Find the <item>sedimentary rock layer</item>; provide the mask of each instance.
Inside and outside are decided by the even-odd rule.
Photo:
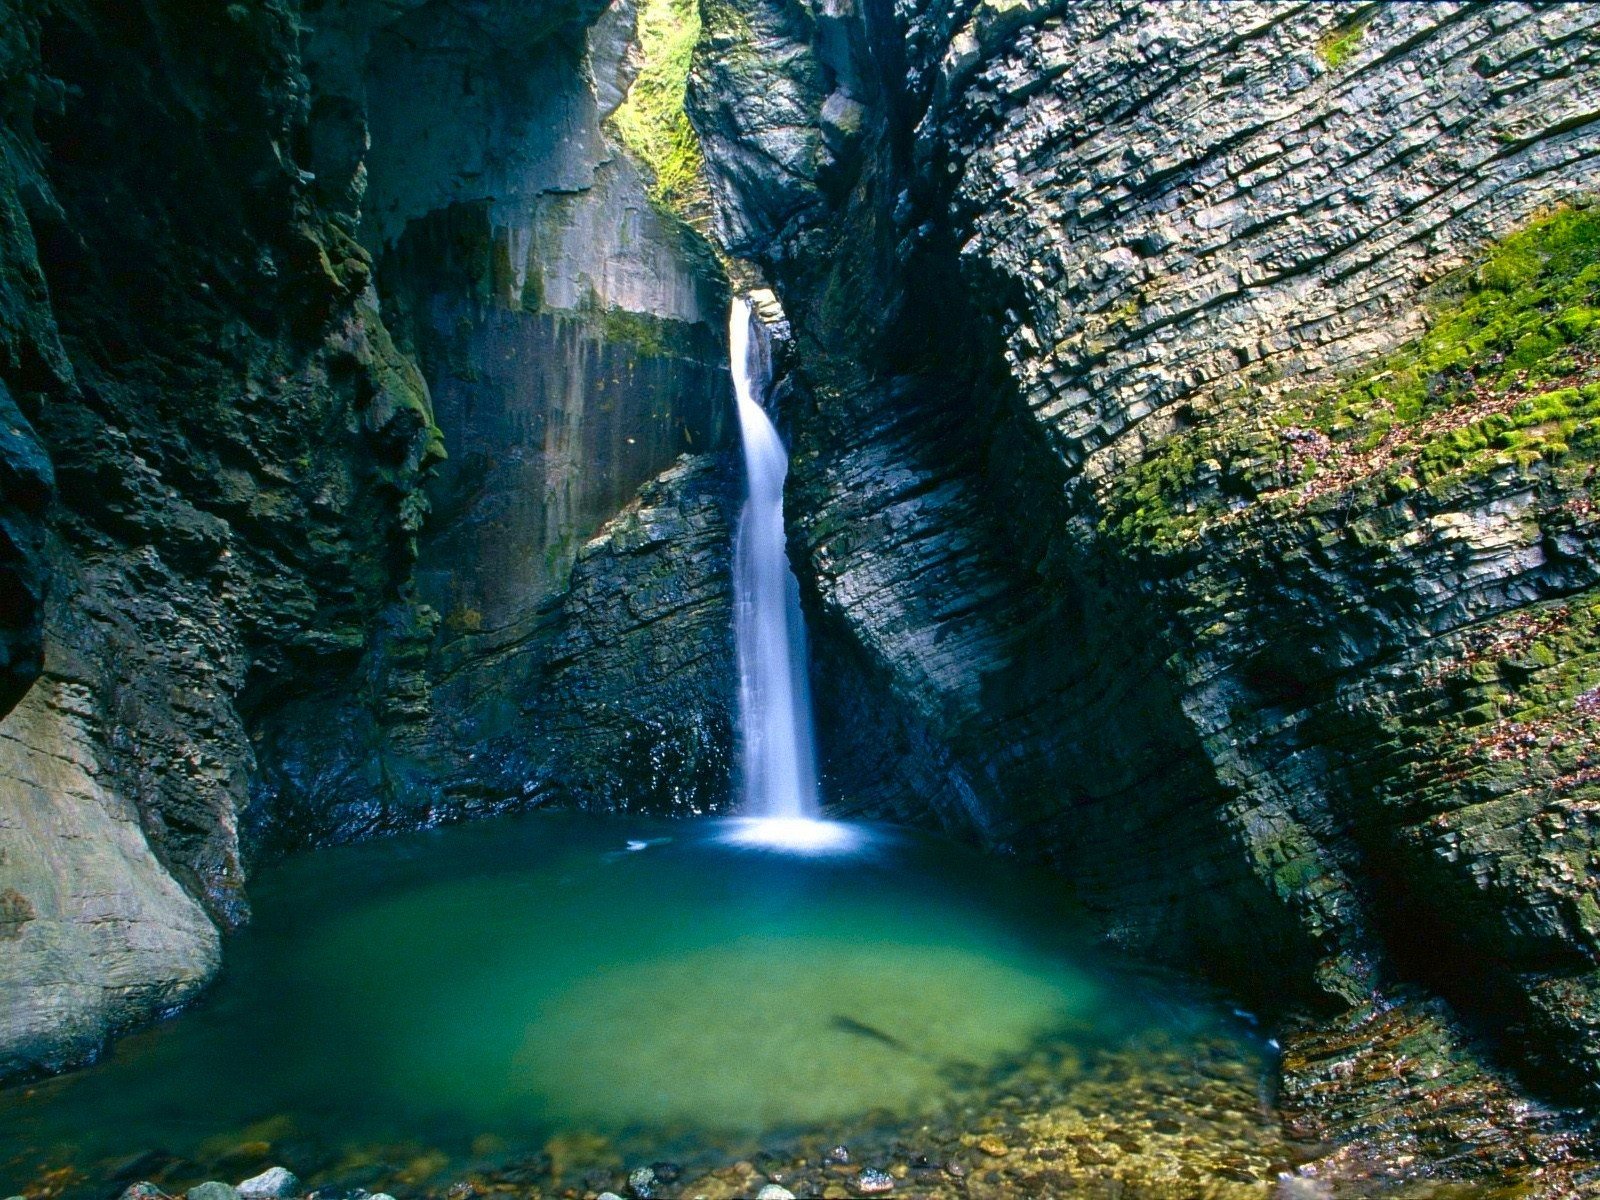
[[[837,800],[868,811],[915,812],[926,794],[947,826],[1060,864],[1119,941],[1204,968],[1244,989],[1265,977],[1332,1011],[1411,978],[1502,1024],[1531,1078],[1578,1093],[1596,1086],[1595,845],[1587,758],[1518,727],[1532,687],[1552,713],[1544,733],[1581,745],[1590,646],[1569,626],[1596,581],[1586,453],[1532,416],[1540,388],[1585,387],[1587,343],[1565,333],[1548,383],[1513,373],[1487,333],[1460,363],[1484,388],[1421,384],[1421,400],[1376,400],[1340,424],[1339,381],[1398,368],[1384,356],[1438,322],[1470,320],[1461,297],[1519,285],[1468,272],[1545,212],[1589,202],[1600,160],[1594,14],[1581,6],[1054,4],[829,7],[802,21],[790,5],[747,2],[719,30],[759,52],[745,69],[722,45],[692,94],[729,243],[764,263],[796,327],[797,387],[785,413],[797,440],[792,506],[826,656],[845,712],[889,714],[868,734],[853,720],[832,738]],[[1532,685],[1479,648],[1532,624],[1549,677]],[[762,50],[781,35],[809,51],[786,92],[766,78],[788,58]],[[810,162],[779,190],[750,184],[741,163]],[[1490,444],[1486,413],[1536,431]],[[1436,449],[1482,437],[1486,456]],[[1535,753],[1504,752],[1517,736],[1533,736]],[[1422,777],[1442,758],[1465,771]],[[1450,690],[1475,669],[1496,679]],[[1548,434],[1554,452],[1517,448]]]

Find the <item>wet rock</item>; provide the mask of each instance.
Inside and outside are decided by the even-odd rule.
[[[655,1196],[658,1179],[655,1170],[649,1166],[643,1166],[630,1171],[627,1180],[627,1185],[631,1194],[641,1200],[651,1200]]]
[[[301,1190],[300,1179],[282,1166],[275,1166],[240,1183],[237,1190],[244,1200],[277,1200],[298,1195]]]
[[[138,1182],[130,1185],[121,1193],[119,1200],[169,1200],[167,1193],[161,1187],[149,1182]]]
[[[830,1164],[848,1164],[851,1160],[848,1148],[843,1144],[834,1146],[825,1152],[823,1156],[823,1162]]]
[[[991,1134],[980,1137],[976,1143],[978,1149],[987,1155],[995,1157],[1002,1157],[1009,1153],[1009,1148],[1004,1140],[997,1136]]]
[[[756,1200],[795,1200],[795,1193],[777,1183],[768,1183],[762,1187],[756,1195]]]
[[[187,1200],[241,1200],[241,1195],[238,1189],[229,1184],[218,1181],[209,1181],[189,1189],[186,1193]]]
[[[892,1175],[879,1169],[869,1167],[862,1170],[851,1180],[849,1185],[858,1195],[870,1195],[884,1193],[894,1189],[896,1181]]]

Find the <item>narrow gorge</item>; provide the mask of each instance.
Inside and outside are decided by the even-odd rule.
[[[1566,1198],[1600,1193],[1600,10],[1587,4],[1150,0],[0,0],[0,1197],[139,1200],[689,1197]],[[754,838],[752,815],[802,822]]]

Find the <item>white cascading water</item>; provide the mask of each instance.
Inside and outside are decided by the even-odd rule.
[[[752,353],[752,311],[745,297],[734,298],[729,323],[730,355],[747,479],[746,497],[737,528],[734,561],[736,647],[740,678],[739,710],[744,800],[732,837],[737,841],[801,850],[837,849],[852,839],[848,827],[820,820],[815,747],[804,628],[797,581],[787,559],[782,493],[788,467],[787,452],[760,399],[767,381],[765,356]]]

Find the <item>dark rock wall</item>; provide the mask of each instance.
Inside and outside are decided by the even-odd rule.
[[[1571,751],[1502,756],[1490,742],[1433,732],[1488,717],[1508,737],[1521,693],[1500,678],[1476,693],[1439,682],[1471,673],[1474,652],[1554,603],[1576,613],[1594,582],[1585,461],[1504,458],[1494,469],[1431,482],[1408,499],[1333,467],[1314,504],[1258,505],[1234,485],[1253,453],[1292,460],[1299,429],[1287,408],[1417,335],[1433,317],[1423,291],[1550,208],[1594,193],[1600,139],[1593,103],[1595,14],[1582,6],[926,5],[804,8],[751,1],[715,25],[694,98],[731,247],[762,262],[794,323],[800,367],[786,414],[798,446],[791,504],[819,628],[825,702],[865,718],[836,726],[828,743],[837,802],[854,810],[916,813],[923,794],[947,826],[1061,865],[1119,941],[1332,1012],[1413,978],[1500,1027],[1518,1062],[1544,1085],[1592,1096],[1596,1078],[1595,855],[1587,758]],[[770,84],[775,30],[811,51],[788,94]],[[778,189],[750,184],[743,163],[809,161],[811,177]],[[1542,651],[1586,683],[1587,643],[1571,635]],[[1582,697],[1553,700],[1567,746],[1584,742]],[[1185,531],[1175,547],[1149,525],[1156,491]],[[1483,766],[1425,783],[1425,763],[1466,755]],[[717,36],[756,48],[747,70]]]
[[[221,930],[247,919],[246,868],[266,852],[547,800],[699,811],[725,799],[732,688],[727,551],[733,463],[719,453],[728,396],[721,341],[722,284],[704,246],[647,201],[640,169],[614,149],[600,124],[631,79],[632,10],[565,5],[419,3],[195,6],[18,1],[0,11],[0,649],[0,705],[20,702],[0,726],[0,1075],[81,1060],[119,1027],[181,1005],[216,971]]]
[[[252,830],[261,847],[288,847],[541,802],[699,812],[725,802],[732,680],[726,559],[713,545],[727,530],[729,398],[723,318],[727,287],[705,241],[649,198],[644,170],[621,149],[605,125],[633,79],[634,8],[626,3],[555,22],[549,9],[510,4],[472,13],[425,5],[373,36],[361,80],[344,62],[351,39],[330,40],[317,74],[345,79],[344,121],[368,132],[324,139],[337,146],[372,138],[361,236],[379,252],[377,276],[386,322],[424,373],[449,457],[430,481],[431,516],[422,535],[415,584],[387,613],[355,695],[312,696],[272,717]],[[685,543],[675,561],[618,542],[611,522],[643,488],[651,528],[678,512]],[[630,606],[607,610],[617,625],[602,638],[583,581],[601,575],[633,594]],[[656,685],[670,675],[673,704],[659,711]],[[675,465],[682,454],[705,456],[688,472]]]
[[[181,1001],[215,969],[219,926],[245,918],[238,831],[252,759],[247,716],[308,673],[337,677],[352,666],[386,593],[410,565],[421,510],[420,479],[437,446],[421,376],[396,353],[372,306],[369,260],[313,200],[296,157],[309,119],[291,12],[262,6],[197,17],[185,8],[154,4],[10,6],[5,35],[35,60],[6,114],[7,386],[18,408],[6,495],[13,511],[36,512],[48,465],[26,442],[30,423],[52,460],[59,494],[48,531],[49,597],[43,620],[43,675],[0,729],[0,771],[8,783],[0,823],[0,874],[32,914],[4,955],[0,1069],[59,1062],[91,1049],[105,1029]],[[8,617],[36,607],[26,533],[10,539],[24,554]]]

